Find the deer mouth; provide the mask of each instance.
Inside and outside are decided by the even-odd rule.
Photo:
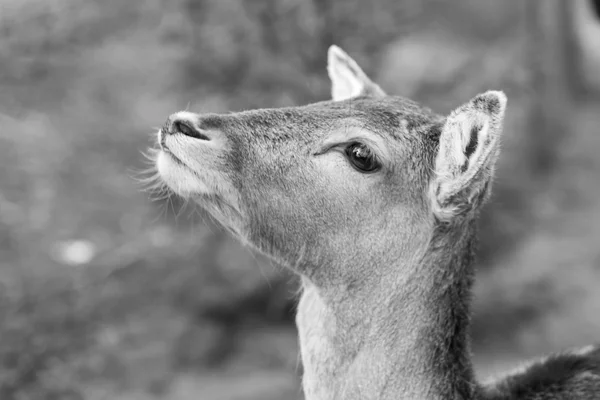
[[[180,158],[179,158],[167,144],[167,137],[170,135],[166,133],[164,129],[160,129],[158,133],[158,144],[160,149],[160,153],[164,153],[163,156],[167,157],[176,164],[181,167],[186,169],[190,172],[197,176],[199,176],[194,169],[189,166]]]
[[[170,159],[175,163],[180,166],[190,170],[190,171],[196,173],[193,171],[182,161],[165,145],[161,145],[161,153],[165,153],[163,154]]]

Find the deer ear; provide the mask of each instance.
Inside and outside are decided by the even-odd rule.
[[[447,220],[459,214],[475,209],[484,202],[489,194],[495,164],[498,154],[507,99],[502,91],[488,91],[475,97],[467,103],[453,111],[446,119],[440,136],[438,153],[435,160],[435,174],[430,187],[430,197],[432,201],[434,214],[441,220]]]
[[[367,95],[375,97],[380,97],[385,95],[382,89],[376,84],[372,82],[358,65],[349,55],[336,45],[330,45],[328,52],[328,73],[332,83],[332,97],[334,101],[338,101],[347,99],[361,95]]]

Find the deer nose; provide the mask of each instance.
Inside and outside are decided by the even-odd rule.
[[[169,135],[182,134],[186,136],[206,141],[210,141],[209,132],[200,128],[199,123],[200,117],[194,113],[186,112],[178,112],[178,113],[171,115],[168,119],[163,129],[165,134]]]

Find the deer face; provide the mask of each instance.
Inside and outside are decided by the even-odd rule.
[[[382,258],[397,257],[415,247],[427,242],[436,218],[448,218],[467,209],[456,204],[471,203],[474,195],[470,190],[473,179],[460,179],[465,173],[482,175],[477,179],[487,181],[489,177],[487,160],[495,157],[493,143],[478,141],[480,131],[500,125],[484,115],[489,115],[490,103],[497,102],[496,112],[503,112],[502,98],[493,93],[479,103],[480,112],[473,111],[476,107],[470,103],[454,117],[444,119],[404,98],[385,95],[343,51],[333,45],[329,52],[329,73],[332,80],[333,100],[300,107],[259,110],[221,115],[181,112],[171,115],[158,135],[160,147],[156,163],[160,176],[169,187],[180,195],[192,198],[241,239],[301,273],[316,280],[328,281],[360,279],[375,270],[359,270],[359,266],[371,265],[376,269]],[[470,156],[486,152],[483,158],[462,157],[468,151]],[[469,121],[477,124],[475,135]],[[440,146],[445,154],[437,158]],[[486,192],[481,185],[477,193]]]

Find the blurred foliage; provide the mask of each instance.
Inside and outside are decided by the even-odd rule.
[[[527,18],[519,1],[473,0],[378,0],[372,3],[356,0],[173,0],[85,0],[0,0],[0,307],[0,399],[146,399],[151,398],[300,399],[293,312],[297,282],[288,272],[243,249],[197,210],[175,198],[153,200],[135,180],[147,166],[140,152],[153,144],[153,130],[173,111],[186,108],[214,112],[300,104],[328,98],[330,89],[325,67],[327,47],[334,42],[344,48],[389,92],[404,94],[445,113],[481,90],[501,87],[510,97],[506,136],[493,202],[484,212],[482,224],[481,277],[478,284],[475,323],[476,354],[480,368],[494,369],[490,359],[514,358],[591,339],[600,329],[595,319],[600,301],[593,288],[598,279],[598,218],[600,207],[597,181],[597,104],[588,99],[577,102],[573,128],[557,145],[539,146],[545,135],[531,116],[536,103],[535,74],[529,61],[532,51]],[[551,153],[552,168],[536,171],[533,161]]]

